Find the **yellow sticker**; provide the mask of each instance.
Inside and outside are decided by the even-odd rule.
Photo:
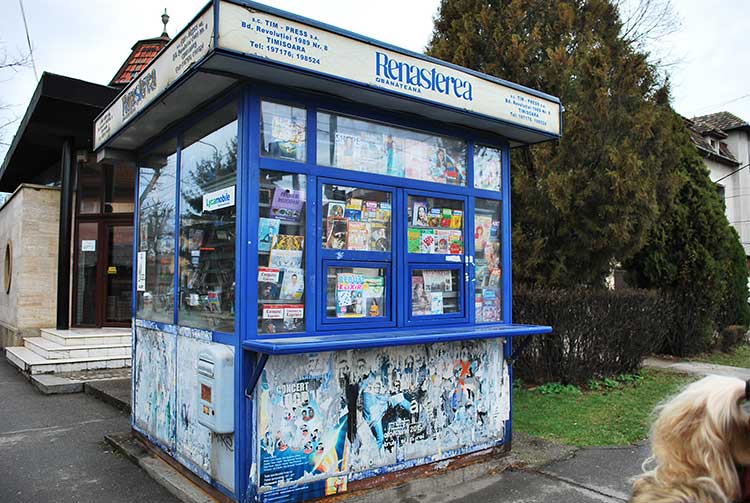
[[[117,273],[117,267],[115,266],[109,266],[107,272],[107,274],[112,275],[116,275]]]

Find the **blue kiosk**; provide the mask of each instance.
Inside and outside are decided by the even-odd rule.
[[[230,499],[238,501],[303,501],[358,489],[378,477],[469,454],[507,450],[511,437],[511,338],[549,332],[552,328],[511,323],[510,148],[560,138],[562,108],[558,98],[256,3],[212,0],[94,122],[98,159],[130,159],[138,163],[133,322],[133,431],[158,453]]]

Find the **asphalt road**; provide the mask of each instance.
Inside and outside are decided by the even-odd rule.
[[[65,395],[42,395],[4,359],[4,354],[0,352],[0,502],[17,503],[74,502],[78,503],[161,502],[179,502],[133,463],[114,453],[103,440],[105,434],[130,431],[129,416],[84,393]]]

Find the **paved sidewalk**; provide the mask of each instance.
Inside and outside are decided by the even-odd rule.
[[[668,360],[651,357],[645,359],[643,363],[644,367],[660,369],[700,376],[715,375],[734,377],[744,380],[750,379],[750,369],[746,368],[735,367],[699,362],[680,360]]]
[[[105,434],[130,431],[129,416],[86,394],[58,395],[44,395],[36,389],[13,367],[8,363],[0,351],[0,388],[2,392],[0,418],[0,502],[29,503],[65,502],[88,503],[122,503],[140,501],[171,503],[178,501],[137,466],[113,452],[103,441]]]

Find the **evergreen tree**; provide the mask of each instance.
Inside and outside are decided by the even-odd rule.
[[[601,285],[615,261],[622,261],[642,248],[660,216],[660,209],[675,196],[679,181],[671,167],[679,148],[672,135],[674,131],[668,88],[648,59],[620,37],[622,25],[615,4],[606,0],[562,0],[555,2],[534,0],[442,0],[428,51],[430,55],[559,96],[565,108],[563,137],[559,143],[516,149],[512,156],[514,276],[517,281],[558,286]]]

